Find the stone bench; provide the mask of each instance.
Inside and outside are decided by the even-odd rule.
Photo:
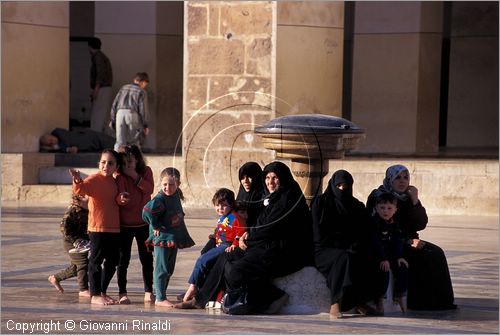
[[[330,301],[330,291],[326,283],[326,278],[314,267],[304,267],[304,268],[288,276],[276,278],[273,283],[279,288],[286,292],[290,296],[287,302],[280,311],[280,314],[312,314],[329,313],[331,304]],[[386,292],[387,297],[384,303],[385,314],[394,312],[400,313],[399,307],[392,304],[392,290],[393,280],[391,273],[388,291]]]
[[[282,308],[279,314],[310,314],[329,313],[330,309],[330,291],[326,284],[326,278],[314,267],[304,267],[304,268],[288,276],[276,278],[273,283],[279,288],[286,292],[290,296],[287,302]]]

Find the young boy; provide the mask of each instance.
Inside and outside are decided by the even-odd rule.
[[[48,281],[62,294],[64,290],[60,284],[61,281],[77,276],[79,288],[79,296],[90,297],[88,282],[88,264],[89,238],[87,234],[88,220],[88,197],[73,195],[72,202],[66,211],[60,224],[60,228],[63,238],[63,247],[69,254],[71,265],[67,268],[55,274],[49,276]]]
[[[144,72],[140,72],[135,75],[132,83],[122,86],[115,98],[112,105],[110,127],[116,131],[116,140],[114,149],[118,151],[121,146],[128,145],[136,145],[140,147],[145,138],[149,134],[148,121],[148,111],[147,94],[145,90],[149,83],[149,75]]]
[[[188,289],[184,296],[183,301],[187,301],[193,298],[202,282],[216,261],[219,255],[225,251],[230,252],[238,246],[239,237],[245,232],[245,226],[244,222],[235,211],[235,199],[234,192],[226,188],[220,188],[214,195],[212,201],[215,207],[215,211],[219,216],[214,234],[215,242],[215,247],[208,250],[198,258],[188,282],[190,284]]]
[[[408,283],[408,263],[403,257],[404,238],[397,222],[395,221],[394,216],[397,210],[397,199],[392,193],[382,193],[376,199],[375,212],[372,218],[374,233],[374,242],[377,255],[380,261],[380,269],[382,272],[383,292],[387,291],[389,280],[390,270],[392,270],[394,279],[393,296],[393,302],[400,305],[402,312],[406,312],[406,302],[403,300],[406,295]],[[377,303],[377,311],[382,315],[384,311],[383,303],[385,296],[381,296]]]

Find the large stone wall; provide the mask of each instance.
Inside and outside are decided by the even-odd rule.
[[[252,160],[264,165],[274,157],[270,151],[263,150],[259,139],[253,135],[253,129],[274,117],[275,37],[275,3],[254,1],[248,2],[185,2],[185,12],[184,87],[183,156],[175,159],[174,164],[183,170],[183,187],[196,196],[209,206],[213,194],[218,187],[237,188],[238,182],[237,170],[244,162]]]
[[[69,123],[69,10],[67,2],[1,2],[2,23],[1,27],[2,53],[2,85],[1,120],[2,124],[1,145],[2,152],[20,153],[25,152],[37,152],[39,147],[39,137],[43,134],[51,131],[56,127],[67,128]]]
[[[277,41],[276,104],[277,116],[296,114],[318,113],[342,117],[342,90],[344,34],[344,3],[340,1],[277,1]]]

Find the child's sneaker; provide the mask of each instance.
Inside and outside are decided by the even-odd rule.
[[[67,252],[72,253],[85,253],[89,251],[90,249],[90,241],[88,240],[79,240],[73,243],[74,248],[71,249]]]

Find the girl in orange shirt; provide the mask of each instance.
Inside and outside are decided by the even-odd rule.
[[[99,171],[83,180],[78,170],[70,169],[69,171],[73,179],[73,193],[80,195],[89,195],[89,218],[88,227],[91,246],[89,260],[89,279],[91,300],[91,304],[109,305],[117,302],[103,292],[103,283],[109,282],[113,275],[114,271],[110,271],[116,267],[118,259],[118,253],[120,226],[118,201],[118,190],[116,182],[112,175],[117,171],[120,158],[117,152],[111,149],[107,149],[102,152],[99,164]],[[105,260],[106,265],[103,272],[102,265]]]

